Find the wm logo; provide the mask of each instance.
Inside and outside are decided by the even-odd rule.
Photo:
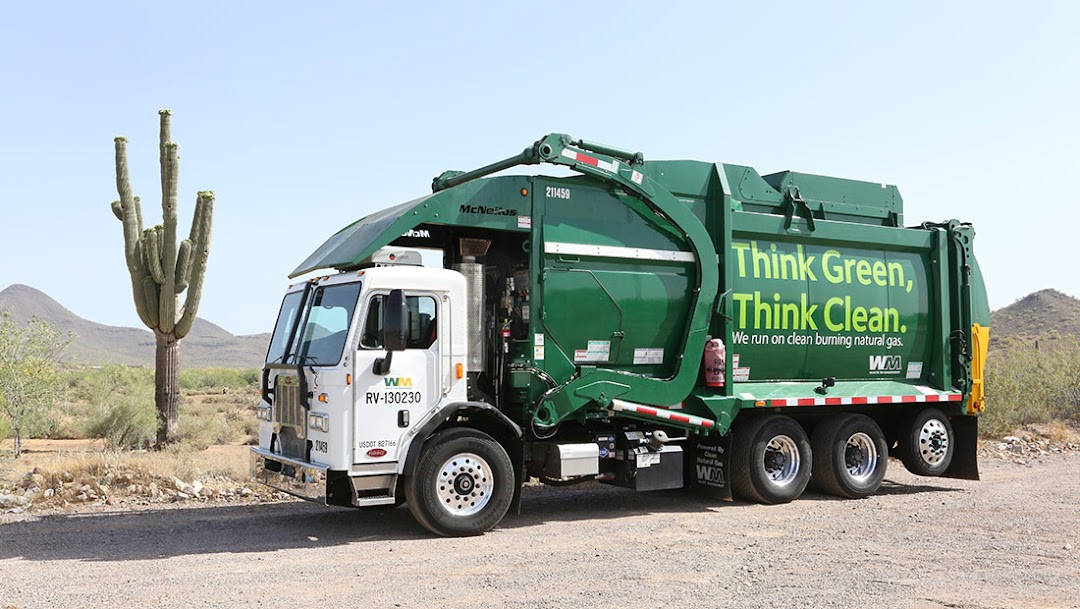
[[[412,387],[413,383],[411,377],[389,377],[384,379],[385,386],[390,387]]]
[[[899,373],[902,367],[901,356],[879,356],[869,356],[869,371],[872,373]]]

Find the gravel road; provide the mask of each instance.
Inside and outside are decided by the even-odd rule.
[[[982,482],[915,478],[894,459],[880,494],[864,500],[841,500],[809,492],[792,505],[772,506],[717,502],[682,492],[637,493],[591,484],[568,488],[527,487],[522,512],[481,538],[435,539],[413,522],[406,508],[366,513],[296,502],[49,516],[7,515],[0,525],[0,608],[77,607],[541,607],[768,607],[1027,608],[1080,607],[1080,453],[1049,455],[1024,465],[1004,460],[984,460]]]

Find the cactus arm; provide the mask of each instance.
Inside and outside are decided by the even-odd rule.
[[[123,222],[123,210],[121,202],[118,200],[112,202],[111,207],[113,212],[117,219]]]
[[[151,317],[145,309],[146,297],[143,291],[143,279],[145,272],[139,245],[139,241],[143,231],[139,199],[133,196],[130,183],[126,149],[126,139],[118,136],[114,141],[117,190],[120,198],[119,205],[112,204],[114,215],[118,206],[120,212],[118,216],[122,222],[125,246],[125,257],[132,283],[133,296],[140,319],[145,325],[152,327]]]
[[[186,239],[180,243],[177,255],[175,278],[175,292],[178,296],[187,288],[190,279],[192,240]]]
[[[172,333],[177,319],[176,277],[177,239],[178,160],[178,146],[172,142],[165,142],[167,174],[166,189],[162,194],[163,228],[161,243],[161,264],[164,275],[163,281],[160,282],[160,310],[159,329],[165,333]],[[167,122],[168,115],[162,114],[163,122]]]
[[[202,191],[198,193],[191,235],[192,246],[190,260],[190,281],[182,315],[174,330],[178,337],[186,336],[190,330],[195,320],[200,300],[207,264],[211,235],[213,206],[215,197],[213,191]]]
[[[146,268],[150,277],[158,284],[164,281],[164,275],[161,266],[161,244],[159,232],[156,229],[152,228],[144,231],[142,251],[145,259]]]
[[[142,278],[141,285],[141,292],[143,296],[143,305],[148,321],[147,326],[152,329],[156,329],[159,324],[159,292],[158,285],[151,276],[147,275]]]

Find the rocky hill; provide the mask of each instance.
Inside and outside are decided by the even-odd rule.
[[[1080,337],[1080,300],[1053,289],[1045,289],[1028,295],[1008,306],[993,312],[991,316],[991,334],[993,339],[1003,339],[1017,337],[1047,336],[1055,332],[1061,336],[1071,335]]]
[[[43,319],[62,332],[71,331],[76,335],[68,350],[68,358],[79,364],[96,365],[108,363],[153,366],[155,353],[155,337],[148,329],[108,326],[81,318],[44,293],[29,286],[15,284],[0,292],[0,308],[8,309],[16,321],[24,322],[32,317]],[[221,367],[232,368],[253,368],[261,366],[269,339],[269,334],[235,336],[217,325],[199,318],[181,345],[181,368]]]

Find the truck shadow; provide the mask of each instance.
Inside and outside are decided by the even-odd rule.
[[[317,506],[302,502],[60,515],[48,515],[36,519],[0,525],[0,559],[109,561],[154,560],[179,556],[224,553],[256,553],[295,549],[324,548],[371,542],[432,539],[432,535],[415,522],[407,508],[358,510]],[[512,529],[536,526],[549,522],[628,518],[652,514],[702,512],[750,506],[743,501],[728,502],[681,490],[639,493],[594,482],[566,488],[527,486],[523,491],[521,514],[507,516],[498,528]],[[886,481],[878,495],[896,495],[962,491],[957,488],[904,484]],[[787,508],[795,510],[802,501],[841,501],[845,500],[811,491]]]
[[[373,540],[423,539],[431,536],[413,521],[407,509],[362,512],[344,508],[330,508],[298,502],[273,504],[179,509],[158,509],[145,511],[45,516],[37,520],[0,525],[0,560],[16,558],[33,561],[56,560],[112,561],[135,560],[153,560],[178,556],[223,553],[252,553],[303,548],[328,547]]]

